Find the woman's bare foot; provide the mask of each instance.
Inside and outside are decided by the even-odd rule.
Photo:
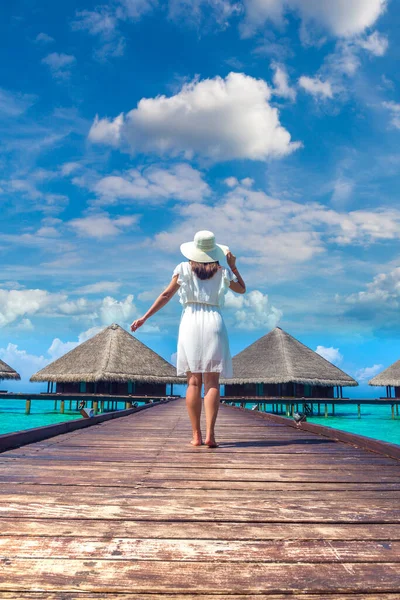
[[[206,445],[210,448],[216,448],[220,446],[216,443],[215,438],[211,437],[205,440],[205,445]]]
[[[194,433],[193,436],[192,440],[190,443],[194,446],[199,446],[203,444],[201,435],[199,432],[198,434]]]

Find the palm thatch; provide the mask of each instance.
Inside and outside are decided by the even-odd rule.
[[[369,385],[374,386],[389,386],[400,387],[400,359],[374,377],[369,381]]]
[[[0,380],[10,379],[13,380],[20,380],[21,378],[19,374],[7,364],[3,361],[0,358]]]
[[[316,386],[357,386],[358,384],[355,380],[340,369],[278,327],[256,341],[233,358],[233,378],[224,380],[223,383],[233,384],[256,383],[268,383],[272,384],[287,383],[298,383]]]
[[[169,363],[117,324],[112,324],[90,339],[84,342],[60,358],[51,363],[31,377],[29,381],[79,382],[83,381],[90,382],[122,382],[137,381],[159,383],[184,383],[184,378],[177,377],[175,368]]]

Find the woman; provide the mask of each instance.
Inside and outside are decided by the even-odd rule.
[[[189,261],[180,263],[174,270],[171,282],[143,317],[134,321],[131,326],[131,331],[136,331],[150,317],[168,303],[175,293],[179,290],[180,302],[184,306],[179,329],[177,359],[177,375],[187,375],[188,386],[186,396],[186,404],[193,431],[192,445],[199,446],[203,444],[200,426],[201,408],[201,389],[204,382],[204,402],[206,418],[206,430],[205,445],[211,448],[217,447],[214,429],[220,402],[219,379],[221,375],[226,378],[232,377],[232,362],[226,328],[220,310],[224,303],[224,297],[228,289],[243,295],[246,290],[245,284],[236,266],[236,257],[230,252],[228,247],[216,244],[214,233],[207,231],[198,231],[193,241],[182,244],[180,248],[182,253]],[[220,266],[226,257],[230,269]]]

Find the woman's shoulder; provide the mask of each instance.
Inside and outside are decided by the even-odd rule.
[[[180,262],[175,268],[173,272],[174,275],[179,274],[185,274],[189,273],[190,267],[189,262],[185,261]]]

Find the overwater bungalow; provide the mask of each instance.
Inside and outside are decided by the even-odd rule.
[[[225,396],[236,397],[255,397],[262,396],[285,397],[326,398],[343,397],[342,388],[346,386],[358,386],[357,381],[311,349],[277,326],[274,330],[262,337],[233,357],[233,378],[222,381],[225,385]]]
[[[400,360],[398,360],[380,373],[374,377],[368,382],[370,386],[386,386],[386,398],[400,398]]]
[[[18,373],[13,369],[6,363],[0,359],[0,380],[20,380],[21,378],[19,373]]]
[[[117,324],[112,324],[93,337],[78,346],[33,375],[29,380],[36,382],[48,382],[48,392],[53,392],[66,394],[87,393],[91,394],[161,396],[165,396],[167,391],[167,384],[185,383],[184,378],[176,376],[176,369],[168,362]],[[55,381],[56,389],[52,389]]]

